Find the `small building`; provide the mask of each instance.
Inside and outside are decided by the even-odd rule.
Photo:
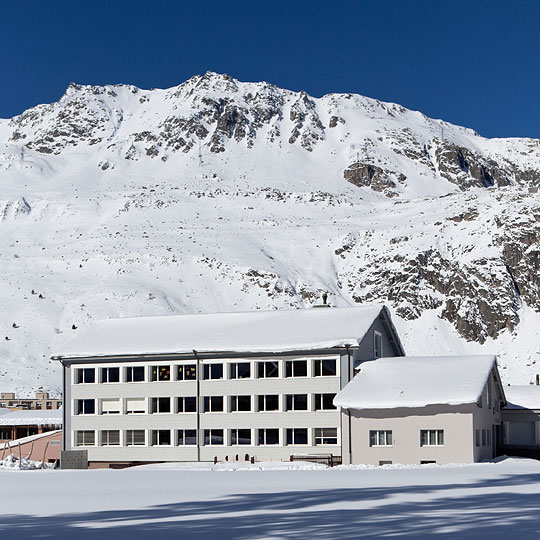
[[[258,460],[289,459],[293,453],[342,456],[341,415],[332,402],[335,396],[352,378],[355,367],[364,361],[384,356],[401,356],[404,352],[387,308],[378,304],[359,307],[203,314],[104,320],[86,331],[52,358],[62,363],[64,372],[64,450],[87,450],[90,466],[175,461],[243,460],[252,457]]]
[[[503,431],[503,439],[500,452],[510,455],[540,459],[540,386],[532,385],[516,386],[504,386],[507,404],[502,411]]]
[[[0,415],[0,442],[12,441],[18,439],[60,429],[62,428],[62,409],[56,410],[25,410],[9,412]]]
[[[33,461],[40,461],[46,463],[52,463],[59,464],[62,438],[62,430],[54,430],[25,437],[11,441],[5,442],[0,444],[0,459],[3,459],[12,453],[17,458],[26,458]]]
[[[495,457],[497,441],[500,437],[501,407],[506,403],[494,356],[449,356],[445,357],[420,357],[384,358],[360,364],[358,375],[335,397],[334,404],[342,409],[344,463],[382,465],[386,464],[469,463]]]
[[[14,393],[0,393],[0,408],[6,408],[13,411],[22,410],[46,410],[59,409],[62,405],[62,398],[51,398],[48,392],[35,392],[35,398],[17,398]]]

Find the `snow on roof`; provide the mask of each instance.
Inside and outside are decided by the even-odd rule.
[[[0,450],[7,448],[12,448],[17,445],[21,444],[25,444],[45,437],[55,436],[62,433],[62,430],[54,430],[21,438],[6,442],[0,445]]]
[[[505,409],[523,409],[540,410],[540,386],[532,385],[525,385],[521,386],[518,385],[514,386],[505,386],[504,391],[506,396],[507,402]]]
[[[62,409],[57,409],[55,410],[28,410],[14,411],[0,416],[0,425],[62,425]]]
[[[129,318],[102,320],[66,346],[64,350],[52,358],[100,357],[106,356],[152,354],[190,353],[194,350],[198,352],[279,352],[299,350],[310,350],[358,344],[365,335],[374,321],[385,307],[380,304],[347,308],[318,308],[291,310],[260,311]]]
[[[496,362],[496,357],[492,355],[472,356],[412,357],[397,357],[381,358],[361,364],[359,373],[335,396],[334,403],[337,407],[357,409],[382,409],[404,407],[422,407],[434,404],[458,405],[476,402],[484,389],[489,374]]]

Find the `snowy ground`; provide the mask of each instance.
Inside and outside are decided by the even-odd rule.
[[[158,466],[116,471],[0,471],[0,482],[4,493],[0,521],[0,537],[12,539],[54,538],[59,539],[121,539],[125,538],[198,539],[342,539],[401,537],[417,539],[430,538],[451,538],[530,539],[540,537],[540,524],[537,514],[540,503],[540,462],[509,459],[499,463],[464,466],[443,466],[293,470],[227,470],[230,466],[192,470],[184,466]]]

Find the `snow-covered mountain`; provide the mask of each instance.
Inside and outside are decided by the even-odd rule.
[[[504,381],[527,384],[540,370],[540,275],[540,199],[540,141],[529,139],[486,139],[471,131],[399,106],[351,94],[332,94],[317,98],[281,89],[267,83],[243,83],[224,75],[206,73],[168,90],[144,90],[124,85],[98,87],[71,84],[59,102],[32,108],[9,120],[0,120],[0,228],[2,280],[0,284],[0,389],[29,391],[40,386],[60,388],[59,368],[49,362],[50,353],[94,321],[106,317],[304,307],[318,303],[324,290],[336,307],[382,300],[390,306],[407,351],[412,354],[458,354],[462,352],[499,353]]]

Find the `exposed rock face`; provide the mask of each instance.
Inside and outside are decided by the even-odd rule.
[[[144,90],[124,85],[102,87],[71,85],[58,103],[37,106],[8,121],[0,119],[0,167],[3,189],[0,199],[0,263],[4,275],[0,291],[0,321],[33,321],[0,341],[0,367],[11,358],[25,358],[26,366],[43,360],[43,344],[58,344],[70,329],[103,317],[237,309],[305,308],[318,302],[322,292],[330,292],[330,302],[341,305],[372,301],[386,302],[411,332],[405,335],[409,351],[424,347],[424,319],[458,339],[487,344],[491,353],[506,338],[501,354],[509,356],[509,339],[520,339],[524,316],[540,318],[540,141],[523,139],[484,139],[471,130],[433,120],[397,105],[350,94],[315,97],[278,88],[268,83],[242,83],[228,76],[206,73],[168,90]],[[532,343],[525,362],[532,373],[540,345]],[[36,286],[51,287],[39,304],[31,292]]]
[[[397,184],[391,178],[392,173],[386,172],[380,167],[363,163],[357,162],[351,164],[343,173],[344,178],[349,182],[359,187],[368,187],[375,191],[384,193],[387,197],[393,197],[399,195],[395,189]],[[402,174],[398,174],[398,180],[404,182],[407,178]]]

